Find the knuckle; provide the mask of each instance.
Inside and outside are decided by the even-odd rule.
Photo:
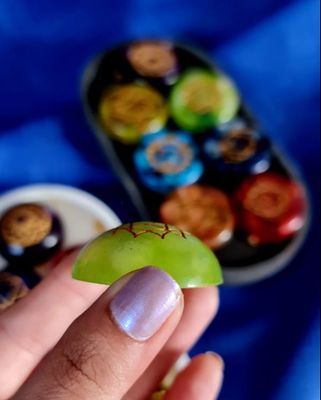
[[[86,387],[88,391],[101,394],[105,398],[112,395],[113,388],[118,388],[123,385],[121,372],[122,366],[116,351],[109,342],[105,334],[97,330],[95,333],[83,335],[79,334],[71,340],[68,339],[60,348],[60,360],[63,360],[57,366],[55,374],[58,385],[64,389],[64,391],[68,390],[74,392],[78,390],[79,386]]]
[[[64,361],[63,363],[65,371],[64,371],[68,378],[74,380],[85,379],[92,383],[96,383],[98,378],[98,370],[101,363],[100,354],[95,338],[86,337],[85,340],[81,339],[80,342],[74,340],[69,342],[67,346],[63,346],[62,351],[62,357]]]
[[[65,391],[77,391],[80,384],[88,390],[92,390],[96,392],[104,392],[104,388],[100,384],[101,380],[102,360],[98,346],[97,341],[93,338],[88,337],[84,338],[79,337],[79,339],[66,342],[62,344],[60,351],[60,361],[55,370],[55,378],[59,386]]]

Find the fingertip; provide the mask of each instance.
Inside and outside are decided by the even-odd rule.
[[[185,306],[187,310],[191,311],[193,317],[203,321],[203,324],[208,324],[214,319],[218,312],[220,303],[219,290],[217,287],[206,287],[208,288],[203,288],[187,289],[183,290],[185,301]]]
[[[178,396],[191,400],[211,400],[219,395],[223,383],[224,373],[224,363],[222,359],[218,354],[212,353],[208,353],[197,356],[193,359],[189,365],[177,378],[173,385],[168,392],[165,397],[166,400],[173,400],[178,398]]]
[[[222,370],[223,373],[225,369],[225,362],[223,358],[217,353],[213,352],[208,352],[201,356],[205,359],[206,357],[208,360],[208,362],[216,364],[215,365],[216,369],[221,370]]]
[[[221,391],[223,383],[224,377],[225,367],[225,363],[222,357],[217,353],[211,352],[207,352],[199,357],[199,370],[202,371],[203,376],[208,376],[208,377],[212,376],[212,379],[208,381],[212,383],[208,386],[212,386],[212,392],[216,399]],[[210,392],[210,387],[209,390]]]

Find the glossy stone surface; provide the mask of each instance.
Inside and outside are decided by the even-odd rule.
[[[243,120],[236,120],[229,123],[222,125],[215,130],[209,138],[205,141],[204,148],[205,155],[211,167],[220,172],[227,173],[258,174],[267,171],[271,163],[271,147],[268,139],[260,134],[257,130],[248,126]]]
[[[154,41],[141,41],[139,42],[135,42],[128,47],[127,54],[128,61],[136,72],[143,77],[158,78],[164,78],[175,72],[177,68],[178,61],[172,44],[168,42]]]
[[[0,221],[0,254],[12,264],[24,268],[32,267],[36,265],[47,261],[58,252],[61,247],[63,239],[63,228],[60,219],[51,210],[44,206],[37,204],[23,204],[13,207],[2,215]]]
[[[228,197],[221,191],[212,187],[203,185],[191,185],[191,186],[180,188],[173,193],[165,200],[160,209],[161,220],[165,223],[173,224],[183,230],[189,231],[196,236],[212,249],[217,249],[225,245],[232,239],[235,226],[235,218]]]
[[[123,225],[100,236],[85,247],[75,264],[73,271],[73,277],[80,280],[105,284],[111,284],[125,274],[147,266],[159,267],[171,275],[182,288],[203,287],[221,284],[223,279],[218,261],[210,249],[194,236],[175,227],[159,223],[145,222],[138,222],[130,224]]]
[[[164,193],[168,193],[178,187],[191,184],[197,181],[201,176],[204,170],[203,165],[200,160],[196,158],[197,152],[196,148],[189,135],[183,132],[170,132],[164,131],[154,135],[147,135],[142,142],[142,144],[136,151],[134,155],[134,160],[139,177],[143,184],[155,192]]]
[[[239,224],[248,234],[248,239],[251,244],[256,245],[270,243],[278,243],[294,235],[304,227],[307,216],[307,200],[305,192],[302,186],[298,183],[283,176],[273,173],[266,173],[247,179],[240,187],[236,194],[236,199],[239,209]]]
[[[231,81],[223,75],[211,71],[199,69],[191,69],[183,74],[175,85],[171,93],[170,100],[171,115],[177,124],[183,129],[193,132],[204,132],[220,124],[226,123],[235,117],[240,105],[240,99],[236,89]]]
[[[168,108],[165,100],[161,94],[148,85],[132,83],[133,84],[117,85],[106,90],[101,100],[99,109],[100,121],[106,132],[113,138],[119,141],[127,144],[139,142],[140,138],[145,134],[156,132],[163,128],[167,121],[168,117]]]

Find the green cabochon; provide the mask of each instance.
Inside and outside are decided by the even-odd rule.
[[[194,132],[204,132],[214,128],[218,125],[226,123],[234,118],[240,106],[240,97],[233,83],[224,75],[205,70],[193,69],[183,74],[174,87],[170,96],[170,105],[172,117],[179,126],[186,130]]]
[[[182,288],[203,287],[222,284],[223,280],[220,266],[213,252],[197,238],[172,226],[158,223],[144,222],[123,225],[103,234],[86,246],[80,254],[73,269],[73,277],[79,280],[104,284],[111,284],[127,273],[148,266],[153,266],[161,268],[172,276]]]

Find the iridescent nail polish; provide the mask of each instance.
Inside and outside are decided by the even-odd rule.
[[[159,331],[161,327],[174,311],[178,304],[181,298],[181,291],[177,283],[167,274],[163,271],[159,269],[151,267],[147,267],[135,273],[126,285],[119,291],[111,302],[110,307],[111,314],[114,321],[124,333],[133,339],[139,341],[146,341]]]

